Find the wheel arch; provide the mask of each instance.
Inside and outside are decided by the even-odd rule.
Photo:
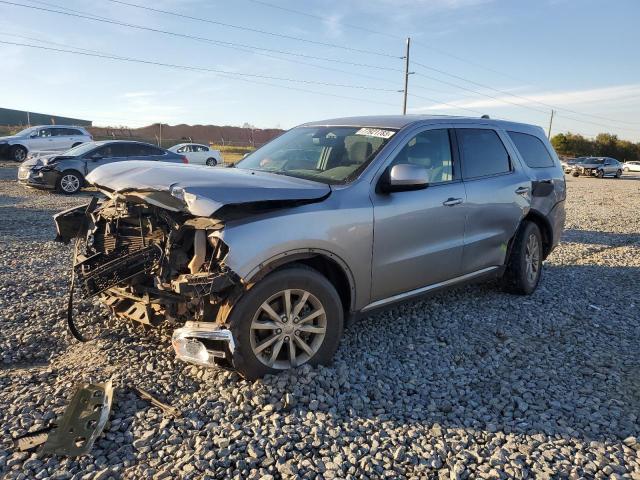
[[[249,284],[255,283],[274,271],[289,267],[294,264],[302,264],[314,269],[327,278],[336,290],[341,300],[345,313],[353,312],[355,308],[356,290],[353,274],[346,263],[338,256],[329,251],[318,249],[300,249],[281,253],[274,256],[254,268],[246,277],[245,281]]]
[[[542,236],[543,250],[543,259],[546,259],[552,250],[553,240],[553,227],[547,218],[540,212],[531,208],[527,215],[521,220],[520,225],[521,225],[526,221],[534,222],[538,227]]]

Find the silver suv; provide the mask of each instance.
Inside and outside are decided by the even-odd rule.
[[[51,126],[44,126],[36,126],[25,129],[12,136],[0,137],[0,156],[7,156],[15,161],[21,162],[25,160],[30,152],[44,151],[48,152],[59,151],[65,151],[86,142],[94,140],[88,131],[81,127],[61,125]]]
[[[505,290],[518,294],[532,294],[540,280],[543,260],[557,245],[565,222],[565,179],[558,159],[540,127],[487,119],[419,116],[381,116],[337,119],[305,124],[290,130],[242,160],[235,168],[214,169],[198,166],[130,162],[107,165],[96,169],[86,178],[109,198],[55,215],[59,241],[76,238],[78,254],[74,263],[74,281],[85,297],[98,296],[118,316],[154,325],[168,318],[184,324],[173,333],[173,346],[179,358],[201,365],[222,364],[235,367],[247,379],[305,364],[328,363],[336,350],[346,318],[469,281],[498,277]]]

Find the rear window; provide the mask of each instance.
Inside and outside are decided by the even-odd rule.
[[[534,136],[517,132],[508,132],[509,135],[526,164],[531,168],[539,168],[552,167],[554,164],[553,160],[547,149],[541,140]]]
[[[469,179],[507,173],[511,170],[509,156],[503,144],[498,135],[495,131],[488,129],[457,129],[457,135],[462,155],[462,171],[464,179]]]

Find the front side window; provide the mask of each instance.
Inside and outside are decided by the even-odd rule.
[[[554,165],[553,160],[547,149],[541,140],[534,136],[518,132],[510,132],[508,134],[525,162],[530,168],[540,168],[551,167]]]
[[[201,145],[197,145],[199,146],[196,146],[196,151],[201,152],[205,152],[209,151],[209,148],[205,146]]]
[[[509,155],[498,135],[494,130],[486,129],[472,129],[457,129],[457,136],[462,156],[462,171],[464,179],[470,179],[500,174],[507,173],[511,170]]]
[[[453,161],[451,147],[450,137],[448,129],[438,129],[436,130],[428,130],[420,133],[408,141],[393,161],[392,165],[401,164],[411,164],[421,166],[428,170],[429,174],[429,183],[438,183],[450,181],[454,179]]]
[[[53,136],[52,135],[52,129],[46,128],[44,129],[40,129],[38,133],[38,136],[44,138]]]
[[[284,175],[308,179],[330,184],[346,184],[356,179],[375,157],[378,152],[396,133],[395,129],[343,126],[323,126],[321,127],[298,127],[290,130],[249,155],[237,164],[237,168],[264,171]]]

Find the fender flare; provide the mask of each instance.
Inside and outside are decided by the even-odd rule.
[[[269,273],[282,266],[296,261],[320,256],[336,263],[345,275],[349,284],[350,292],[350,311],[354,311],[356,298],[356,287],[353,274],[347,263],[339,256],[327,250],[316,248],[301,248],[279,253],[262,262],[252,269],[246,276],[244,280],[249,286],[263,278]]]

